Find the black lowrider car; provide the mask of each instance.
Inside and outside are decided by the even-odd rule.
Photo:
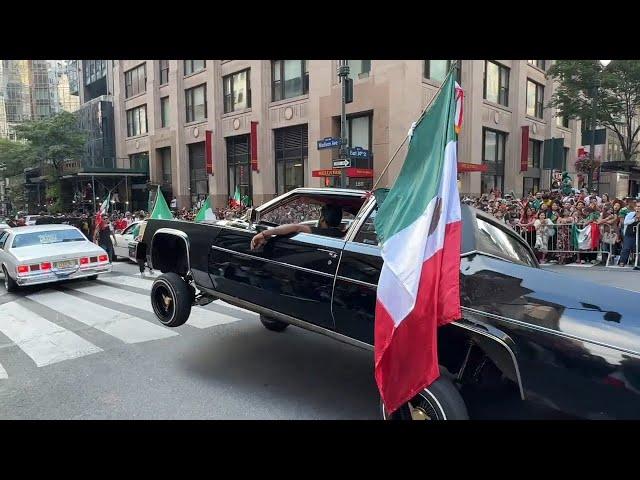
[[[484,213],[462,205],[463,232],[460,275],[463,318],[439,329],[438,339],[442,377],[410,402],[412,418],[448,419],[467,418],[465,392],[472,391],[494,401],[493,391],[506,392],[523,400],[522,405],[540,404],[573,417],[593,419],[640,418],[640,310],[636,293],[563,276],[540,268],[532,250],[515,232]],[[162,324],[175,328],[188,320],[191,307],[218,299],[257,312],[267,330],[282,331],[291,324],[361,347],[373,348],[376,287],[382,263],[373,220],[377,210],[375,198],[358,190],[301,188],[293,190],[251,211],[241,220],[194,223],[151,219],[135,254],[163,273],[153,284],[150,303]],[[320,207],[329,203],[342,207],[345,232],[343,239],[304,233],[270,239],[260,250],[250,250],[250,240],[257,231],[284,223],[317,221]]]

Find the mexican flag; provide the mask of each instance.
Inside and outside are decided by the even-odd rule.
[[[195,218],[196,222],[207,220],[215,220],[216,217],[212,209],[211,204],[210,196],[208,196],[205,202],[200,209],[197,214]]]
[[[105,198],[99,209],[96,213],[95,222],[96,228],[100,228],[102,224],[102,215],[108,211],[111,196],[111,192],[109,192]]]
[[[237,207],[241,205],[241,195],[239,185],[236,185],[236,187],[233,198],[230,199],[229,203],[232,208],[233,208]]]
[[[582,228],[579,228],[574,224],[572,228],[572,245],[579,250],[598,250],[600,239],[600,231],[598,225],[594,223],[591,223]]]
[[[159,219],[172,220],[173,216],[159,187],[158,188],[155,203],[153,210],[150,217],[152,219]]]
[[[450,72],[432,105],[412,129],[407,156],[396,182],[379,208],[375,221],[376,230],[382,243],[382,256],[384,261],[378,285],[375,318],[375,377],[385,408],[392,413],[439,377],[439,368],[437,350],[437,327],[461,318],[459,281],[461,237],[461,214],[457,180],[457,141],[455,129],[461,126],[460,112],[455,109],[460,90]]]

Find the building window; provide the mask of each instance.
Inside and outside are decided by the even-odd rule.
[[[545,65],[545,60],[528,60],[529,65],[533,65],[540,69],[544,71],[545,69],[546,63]]]
[[[566,171],[567,167],[568,157],[570,148],[568,147],[564,147],[563,150],[563,165],[561,169],[562,171]]]
[[[276,190],[278,195],[285,193],[293,189],[304,186],[304,176],[308,155],[308,126],[305,124],[274,130],[275,159],[276,167]]]
[[[542,147],[542,141],[534,140],[530,139],[529,141],[528,164],[528,168],[540,168],[540,163]]]
[[[125,94],[127,98],[146,92],[146,63],[135,68],[125,72]]]
[[[250,90],[250,68],[242,71],[223,77],[224,113],[227,113],[248,108],[251,107]]]
[[[347,63],[350,68],[349,77],[353,79],[364,78],[368,76],[371,69],[371,60],[348,60]]]
[[[308,93],[309,83],[308,62],[305,60],[272,60],[272,100],[276,101],[299,96]]]
[[[161,127],[164,128],[169,126],[169,98],[167,95],[166,97],[162,97],[160,100],[161,120]]]
[[[206,83],[193,88],[185,90],[186,121],[187,123],[197,121],[202,121],[207,119],[206,87]]]
[[[561,114],[559,110],[557,108],[556,113],[556,125],[559,127],[569,128],[569,119]]]
[[[527,90],[526,94],[527,98],[527,107],[526,114],[530,116],[542,119],[543,117],[543,110],[544,88],[543,86],[537,83],[527,79]]]
[[[432,80],[439,82],[443,82],[451,66],[452,60],[425,60],[424,67],[424,78]]]
[[[250,162],[250,137],[248,134],[229,137],[226,138],[228,176],[228,187],[229,197],[233,197],[238,187],[241,199],[247,197],[250,201],[252,197],[252,192]]]
[[[127,136],[130,137],[146,134],[148,130],[147,123],[146,104],[126,111],[127,117]]]
[[[142,153],[133,154],[129,155],[130,167],[132,170],[141,171],[148,171],[149,156],[148,152],[140,152]]]
[[[481,193],[489,193],[493,190],[498,190],[503,191],[504,183],[504,167],[506,143],[506,133],[496,131],[484,128],[483,131],[483,164],[487,164],[487,171],[481,174]]]
[[[205,69],[206,65],[206,60],[184,60],[184,75],[187,76]]]
[[[523,177],[523,198],[530,194],[534,195],[534,194],[538,192],[540,188],[540,179],[535,177]]]
[[[160,60],[159,62],[160,84],[161,85],[167,84],[169,80],[169,60]]]
[[[484,99],[504,106],[508,106],[509,88],[509,77],[510,69],[493,61],[485,60],[484,85]]]
[[[162,177],[162,184],[167,187],[171,187],[172,183],[171,164],[171,147],[165,147],[157,150],[158,156],[159,157]]]
[[[102,78],[106,75],[106,60],[83,60],[83,70],[84,82],[86,86]]]
[[[197,143],[189,144],[188,147],[190,179],[190,188],[191,200],[194,204],[200,200],[204,200],[208,194],[208,175],[206,170],[205,147],[205,142],[199,142]]]

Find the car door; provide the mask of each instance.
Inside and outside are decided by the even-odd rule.
[[[339,262],[333,294],[332,311],[335,322],[335,330],[339,333],[372,345],[374,340],[374,328],[377,285],[383,262],[373,221],[377,212],[377,206],[373,200],[363,210],[362,217],[355,220],[354,230],[348,236]]]
[[[119,234],[115,234],[116,241],[116,245],[114,245],[115,255],[127,257],[129,254],[128,246],[129,242],[133,241],[133,230],[138,222],[134,222],[126,228]]]
[[[6,260],[5,244],[6,245],[7,244],[7,240],[9,236],[9,232],[3,231],[5,232],[0,232],[0,265],[4,264]]]

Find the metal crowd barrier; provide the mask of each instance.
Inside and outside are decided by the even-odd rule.
[[[559,263],[566,260],[566,256],[575,256],[577,261],[584,260],[580,255],[585,255],[592,256],[593,254],[602,259],[606,254],[606,266],[609,266],[614,256],[614,244],[604,242],[605,233],[613,232],[618,233],[618,228],[607,224],[600,224],[600,238],[597,248],[593,249],[580,249],[575,246],[573,240],[573,229],[574,225],[581,229],[587,226],[591,222],[575,222],[564,224],[555,224],[551,227],[551,233],[548,237],[546,253],[547,255],[547,260],[557,260]],[[536,252],[543,252],[536,247],[536,232],[534,228],[517,224],[512,226]],[[636,239],[636,250],[635,261],[637,266],[638,261],[638,257],[637,253],[638,247]]]

